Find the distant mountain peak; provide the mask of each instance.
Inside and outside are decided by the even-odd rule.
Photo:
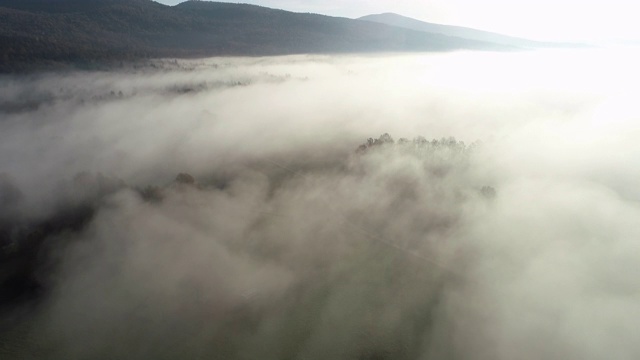
[[[389,12],[382,12],[384,13],[375,14],[371,14],[366,16],[360,17],[363,18],[375,16],[391,16],[395,17],[410,18],[408,17],[397,13]]]
[[[575,44],[564,44],[544,42],[540,42],[527,39],[514,37],[487,31],[475,29],[467,27],[439,24],[426,22],[405,16],[396,13],[386,12],[387,13],[373,14],[357,18],[361,20],[373,22],[410,29],[412,30],[458,37],[472,40],[488,42],[502,45],[523,48],[571,47],[578,46]]]

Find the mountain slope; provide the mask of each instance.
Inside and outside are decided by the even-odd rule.
[[[474,40],[494,43],[509,46],[528,48],[559,47],[575,47],[575,44],[540,42],[521,38],[513,37],[491,32],[464,27],[429,23],[392,13],[384,13],[365,16],[358,19],[377,23],[400,27],[413,30],[458,37]]]
[[[191,57],[225,55],[268,55],[306,53],[332,53],[398,51],[444,51],[460,49],[509,49],[506,47],[490,43],[423,32],[370,22],[312,14],[295,13],[251,5],[197,1],[188,1],[175,6],[167,6],[148,0],[0,0],[0,71],[17,71],[63,64],[88,65],[97,62],[155,57]]]

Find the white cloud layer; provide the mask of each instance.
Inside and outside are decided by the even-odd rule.
[[[104,199],[86,229],[66,236],[70,242],[59,250],[60,266],[50,276],[51,291],[31,319],[30,346],[17,354],[23,358],[42,350],[54,358],[132,358],[459,359],[636,359],[640,352],[635,328],[640,321],[639,282],[640,160],[637,54],[630,51],[584,50],[510,53],[467,53],[360,56],[305,56],[156,62],[153,67],[109,72],[85,72],[1,78],[0,167],[25,196],[21,208],[26,217],[49,217],[73,191],[64,191],[78,172],[103,173],[133,186],[160,185],[164,199],[158,203],[144,201],[135,190],[122,190]],[[357,145],[387,132],[397,139],[457,137],[473,147],[381,146],[356,154]],[[171,183],[180,171],[194,175],[200,187]],[[481,189],[486,185],[496,189],[495,197]],[[11,333],[6,341],[28,341]]]

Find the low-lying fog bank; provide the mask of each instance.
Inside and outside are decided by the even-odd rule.
[[[101,73],[84,72],[0,78],[0,354],[3,358],[108,359],[636,359],[640,354],[640,342],[634,330],[640,320],[640,188],[639,110],[635,107],[640,76],[634,69],[640,54],[630,50],[584,50],[513,53],[460,53],[428,55],[344,56],[304,56],[186,61],[162,60],[141,68]]]

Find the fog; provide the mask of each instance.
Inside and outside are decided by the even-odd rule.
[[[498,53],[466,52],[431,54],[352,56],[301,56],[191,60],[157,60],[103,72],[71,72],[0,77],[0,222],[4,265],[1,281],[28,278],[36,289],[7,301],[0,313],[0,353],[4,359],[558,359],[637,359],[640,353],[637,325],[640,321],[640,188],[639,73],[640,51],[629,49],[591,49],[587,50]],[[28,271],[19,269],[23,252],[29,254]]]

